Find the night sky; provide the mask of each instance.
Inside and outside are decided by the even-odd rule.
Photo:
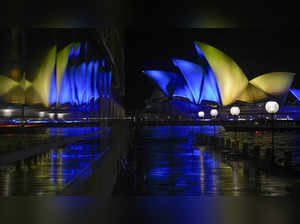
[[[153,85],[150,80],[140,72],[144,69],[159,69],[172,71],[176,72],[176,68],[171,64],[170,59],[175,58],[186,59],[197,63],[198,58],[192,42],[196,40],[212,45],[234,59],[250,80],[251,79],[262,74],[272,72],[291,72],[296,73],[295,79],[292,87],[296,88],[300,88],[300,69],[299,65],[300,39],[300,29],[294,28],[268,28],[234,28],[228,29],[224,28],[208,29],[194,29],[188,28],[184,29],[172,28],[132,29],[127,29],[126,50],[127,63],[126,66],[126,92],[125,103],[128,109],[142,108],[144,105],[144,100],[151,96],[153,89]]]
[[[104,0],[102,1],[86,1],[82,4],[73,2],[72,6],[53,3],[34,5],[10,1],[9,7],[2,10],[10,13],[2,19],[5,26],[16,25],[30,27],[34,26],[46,28],[87,28],[120,27],[126,30],[126,89],[125,104],[128,109],[140,108],[144,106],[144,100],[151,96],[153,88],[151,83],[146,77],[141,75],[140,71],[146,68],[167,69],[169,60],[175,57],[197,61],[197,57],[193,45],[194,40],[202,41],[214,46],[233,58],[250,79],[266,72],[284,71],[297,73],[293,86],[300,89],[300,83],[298,63],[300,32],[299,8],[296,1],[265,1],[257,0],[245,1],[217,0],[189,1],[153,0],[149,1],[137,0]]]

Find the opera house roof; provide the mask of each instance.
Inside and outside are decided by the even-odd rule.
[[[33,74],[28,74],[33,80],[26,80],[25,73],[20,75],[20,80],[16,80],[6,75],[0,75],[0,100],[2,104],[6,103],[11,104],[41,105],[45,107],[49,107],[56,104],[59,106],[70,105],[74,106],[86,105],[94,102],[101,97],[109,97],[110,93],[111,71],[104,58],[97,60],[79,60],[79,53],[83,54],[87,52],[87,42],[84,47],[80,47],[82,43],[76,42],[72,42],[58,50],[56,45],[52,46],[44,51],[44,53]]]
[[[180,73],[176,73],[159,70],[144,70],[143,73],[150,77],[165,94],[170,98],[183,98],[189,101],[190,103],[199,105],[205,101],[212,101],[219,105],[227,106],[237,101],[242,101],[248,103],[254,103],[266,100],[271,97],[279,97],[285,95],[290,90],[295,74],[288,72],[274,72],[261,75],[251,80],[249,80],[242,70],[232,58],[214,47],[207,44],[195,41],[194,46],[201,61],[201,65],[186,60],[178,59],[172,59],[172,64],[179,69]]]

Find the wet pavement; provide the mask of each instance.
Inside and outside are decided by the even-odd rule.
[[[257,169],[254,163],[246,160],[231,160],[223,156],[220,149],[209,146],[196,144],[195,138],[196,134],[214,135],[214,130],[212,126],[163,126],[159,127],[144,127],[140,133],[140,137],[134,146],[135,150],[128,155],[128,160],[122,168],[116,183],[113,195],[156,196],[176,195],[181,196],[199,196],[203,195],[218,196],[298,196],[300,191],[300,178],[285,172],[272,171],[268,172]],[[47,154],[34,160],[25,161],[21,166],[12,165],[0,167],[0,196],[27,195],[55,195],[69,184],[88,167],[95,160],[99,159],[104,151],[110,149],[111,145],[102,141],[104,133],[110,133],[110,128],[97,129],[85,127],[80,129],[72,128],[53,128],[44,133],[40,134],[46,138],[60,136],[65,138],[82,135],[90,132],[100,130],[99,134],[78,142],[63,147],[50,150]],[[227,132],[221,127],[215,127],[215,133],[218,136],[234,139],[238,138],[239,142],[247,142],[251,145],[260,145],[262,151],[271,146],[271,133],[263,132],[239,133]],[[297,164],[299,160],[299,135],[295,133],[275,133],[275,146],[277,150],[291,150],[293,154],[293,161]]]
[[[118,185],[115,191],[115,195],[147,195],[151,196],[160,195],[175,195],[186,196],[190,195],[231,196],[290,196],[299,195],[300,183],[300,178],[296,176],[291,176],[287,173],[265,172],[256,168],[255,164],[244,160],[230,160],[223,157],[221,153],[221,149],[214,149],[210,146],[198,146],[194,140],[197,133],[213,135],[213,127],[209,126],[194,127],[174,126],[171,127],[165,126],[163,127],[147,127],[143,128],[141,140],[136,152],[133,164],[135,171],[129,169],[120,174]],[[261,146],[261,151],[270,146],[270,133],[252,133],[236,133],[240,141],[246,141],[251,145],[257,144]],[[283,147],[291,149],[296,153],[300,150],[299,145],[296,140],[299,136],[296,134],[278,133],[275,140],[277,148]],[[237,138],[235,133],[226,132],[221,127],[216,127],[216,135]],[[130,183],[126,180],[131,179]]]
[[[59,141],[65,138],[81,136],[94,131],[101,130],[97,127],[43,127],[41,128],[35,128],[35,132],[28,131],[24,132],[20,132],[0,133],[0,140],[1,143],[0,148],[0,154],[5,153],[12,152],[26,148],[30,148],[30,147],[55,141]]]
[[[102,144],[103,136],[110,132],[110,128],[94,128],[85,127],[83,128],[51,128],[47,133],[51,136],[73,137],[82,135],[94,131],[99,131],[99,134],[89,137],[84,140],[58,148],[52,149],[47,154],[40,156],[35,160],[26,160],[19,166],[13,164],[4,166],[0,166],[0,196],[29,195],[54,195],[60,191],[85,169],[90,165],[93,160],[99,159],[104,151],[110,148],[110,144]]]

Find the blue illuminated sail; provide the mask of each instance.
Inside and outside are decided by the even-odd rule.
[[[85,56],[85,61],[80,63],[73,61],[73,58],[79,57],[80,51],[80,43],[76,49],[74,44],[68,56],[67,64],[62,76],[62,80],[60,86],[59,97],[56,96],[57,91],[56,90],[57,86],[56,79],[56,73],[54,70],[51,80],[51,85],[50,89],[49,100],[50,104],[55,104],[58,99],[58,104],[63,105],[67,104],[73,106],[80,106],[85,105],[84,108],[88,110],[93,107],[98,108],[95,104],[98,98],[103,97],[110,97],[111,91],[111,70],[108,63],[104,59],[88,61]],[[87,42],[84,47],[85,52],[83,53],[87,54]]]
[[[194,46],[196,50],[201,62],[206,74],[205,77],[203,85],[202,95],[202,99],[200,100],[206,100],[213,101],[219,104],[221,104],[221,97],[219,88],[218,83],[215,76],[213,71],[206,58],[204,54],[197,44],[194,41]]]
[[[80,44],[79,42],[79,45],[74,55],[75,58],[78,58],[80,53],[81,42]]]
[[[168,86],[172,79],[176,79],[176,75],[173,73],[164,71],[156,70],[147,70],[143,71],[143,72],[153,79],[160,88],[167,96],[171,97],[171,95],[169,91],[168,90]]]
[[[172,86],[173,91],[172,92],[172,97],[181,97],[187,99],[192,103],[194,103],[194,98],[192,93],[188,87],[186,82],[183,76],[176,74],[176,78],[170,82],[169,86]]]
[[[198,103],[200,103],[204,100],[212,101],[215,102],[220,105],[221,103],[221,97],[219,92],[218,85],[213,72],[211,69],[209,69],[207,74],[205,75],[204,80],[202,87],[201,94],[201,101]]]
[[[167,71],[149,70],[145,73],[156,82],[166,95],[170,97],[178,97],[188,99],[192,103],[197,105],[206,102],[214,102],[219,105],[222,104],[222,100],[218,83],[214,73],[204,54],[203,53],[196,43],[194,43],[197,52],[200,58],[200,65],[186,60],[178,59],[173,59],[172,61],[175,66],[180,70],[181,74],[175,74]],[[172,87],[170,91],[170,86]]]
[[[296,97],[299,102],[300,100],[300,89],[298,89],[290,88],[290,92]]]
[[[178,67],[182,73],[190,90],[193,95],[195,105],[200,103],[201,95],[201,87],[203,83],[204,74],[204,70],[198,65],[194,63],[185,60],[177,59],[173,59],[173,61],[174,65]]]
[[[155,82],[165,94],[169,97],[181,97],[185,98],[191,102],[194,103],[194,99],[193,95],[187,85],[185,80],[181,75],[170,72],[163,71],[157,70],[144,70],[146,71],[142,71],[149,76],[149,77],[155,81]]]

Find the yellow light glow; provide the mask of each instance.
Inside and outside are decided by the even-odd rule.
[[[284,72],[272,72],[274,73],[269,73],[261,75],[251,80],[250,83],[254,86],[264,91],[265,93],[277,96],[283,94],[289,90],[293,81],[295,75],[294,73]]]
[[[257,88],[250,83],[248,85],[242,93],[242,94],[236,99],[244,102],[253,103],[258,102],[268,98],[268,96],[265,92],[260,89]]]
[[[40,66],[37,73],[34,77],[36,77],[34,81],[33,80],[33,85],[34,91],[32,92],[37,92],[41,100],[40,104],[41,102],[45,107],[49,106],[49,97],[51,82],[51,80],[53,73],[55,65],[56,53],[56,46],[54,46],[49,49]]]
[[[0,96],[2,96],[9,92],[11,89],[18,86],[18,82],[17,82],[12,79],[2,75],[0,75]]]
[[[216,77],[220,90],[223,105],[228,105],[234,102],[239,95],[244,91],[248,84],[248,80],[244,73],[238,65],[228,56],[219,50],[209,45],[202,43],[196,41],[196,43],[201,50],[205,56],[213,71]]]

